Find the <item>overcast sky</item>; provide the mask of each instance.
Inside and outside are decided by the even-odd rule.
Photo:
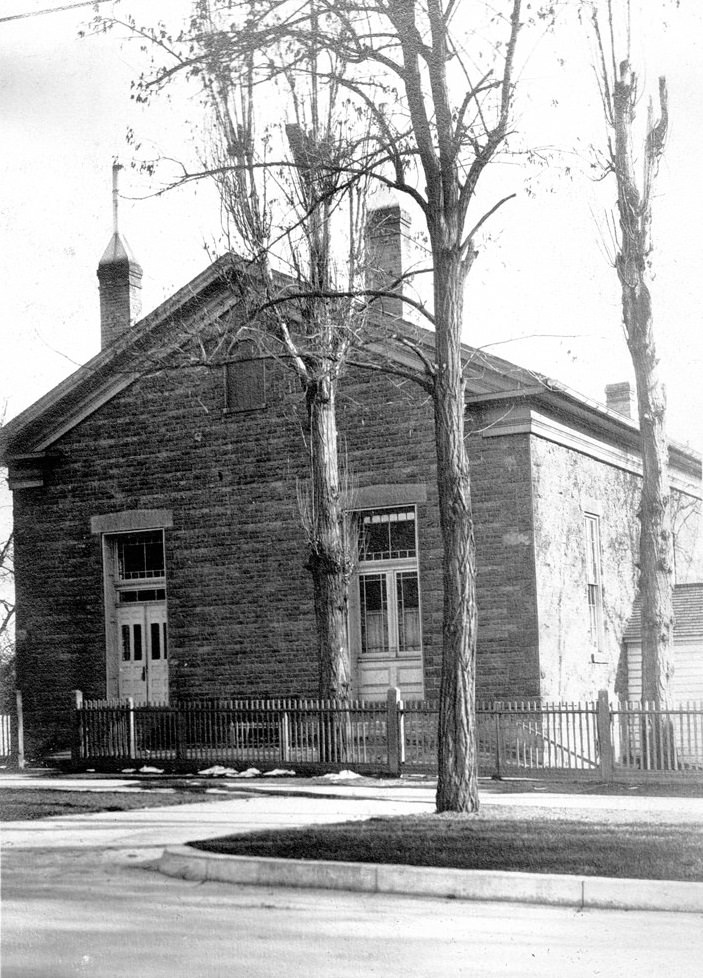
[[[0,97],[2,108],[0,231],[2,350],[0,357],[0,401],[6,401],[6,419],[15,415],[99,350],[99,327],[96,265],[111,235],[111,164],[114,156],[130,162],[124,134],[131,126],[144,145],[141,153],[183,158],[191,132],[186,120],[197,118],[197,104],[184,102],[142,110],[130,100],[129,82],[143,65],[136,45],[124,42],[124,32],[79,40],[78,32],[90,17],[90,8],[10,20],[3,18],[63,5],[70,0],[4,0],[0,8]],[[490,179],[498,197],[516,190],[519,196],[502,210],[473,270],[466,305],[466,341],[558,379],[585,394],[602,399],[604,385],[632,377],[621,327],[618,284],[607,256],[610,247],[605,212],[615,193],[611,182],[595,184],[587,177],[588,146],[604,136],[585,37],[573,30],[561,39],[558,53],[566,62],[559,68],[549,37],[534,47],[522,73],[522,94],[516,122],[548,159],[527,192],[518,160],[495,169]],[[670,85],[671,132],[658,184],[654,223],[656,280],[655,316],[670,408],[670,435],[703,449],[703,336],[699,294],[703,208],[699,186],[703,143],[700,108],[703,104],[702,11],[671,13],[669,30],[648,18],[646,82],[665,72]],[[156,185],[128,168],[122,178],[121,227],[144,270],[144,313],[148,311],[209,264],[204,246],[217,238],[218,208],[210,187],[149,197]],[[126,0],[115,9],[139,11],[143,20],[153,11],[187,12],[190,0]]]

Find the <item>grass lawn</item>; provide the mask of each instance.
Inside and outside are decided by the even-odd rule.
[[[403,864],[423,866],[654,879],[703,881],[703,832],[700,827],[683,824],[625,823],[605,824],[575,817],[550,819],[473,817],[446,815],[406,816],[238,836],[231,836],[192,843],[196,848],[217,853],[285,858]]]
[[[0,822],[39,819],[54,816],[73,815],[97,812],[117,812],[205,801],[221,800],[223,796],[190,790],[161,790],[157,792],[148,789],[136,791],[85,791],[34,788],[29,789],[15,788],[0,788]]]

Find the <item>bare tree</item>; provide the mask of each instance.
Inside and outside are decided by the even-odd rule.
[[[153,73],[138,84],[137,98],[142,101],[165,86],[180,72],[198,85],[209,118],[209,143],[199,172],[184,175],[180,182],[206,177],[214,179],[219,193],[227,241],[238,260],[228,276],[236,302],[231,314],[214,325],[198,321],[192,334],[198,362],[213,365],[233,355],[242,342],[253,342],[260,356],[273,357],[298,377],[308,421],[303,433],[309,464],[309,482],[298,485],[298,504],[308,547],[308,566],[313,584],[321,698],[347,699],[351,688],[347,619],[349,583],[357,554],[357,541],[344,502],[351,475],[340,465],[336,407],[339,382],[352,350],[360,346],[367,320],[366,303],[358,301],[365,284],[364,252],[367,176],[351,166],[358,136],[351,138],[339,91],[345,68],[334,53],[318,49],[315,4],[306,11],[307,39],[291,63],[283,43],[271,49],[271,61],[258,65],[253,48],[237,58],[229,55],[218,20],[228,4],[195,2],[188,34],[174,39],[159,27],[139,27],[132,19],[122,25],[151,44],[156,53]],[[239,5],[243,31],[250,30],[259,3],[254,0]],[[151,366],[160,370],[176,351],[172,346],[158,352]],[[95,29],[118,25],[119,20],[96,16]],[[167,55],[167,67],[157,63]]]
[[[665,146],[668,124],[668,97],[665,77],[658,78],[658,111],[649,99],[645,128],[638,146],[635,122],[640,95],[637,76],[631,66],[630,1],[625,0],[616,8],[609,2],[602,19],[597,5],[592,5],[591,16],[599,57],[599,76],[605,116],[609,131],[608,156],[617,189],[618,236],[615,266],[621,287],[623,320],[626,338],[635,373],[643,471],[640,517],[640,564],[639,585],[642,613],[642,699],[665,709],[670,703],[670,684],[673,668],[673,597],[674,559],[666,427],[666,397],[659,371],[650,285],[652,273],[652,222],[653,188]],[[615,17],[619,8],[625,27],[621,30],[624,40],[618,45]],[[657,752],[669,757],[669,750]]]
[[[372,176],[382,186],[405,197],[424,220],[429,239],[433,271],[435,350],[432,358],[417,350],[422,368],[421,381],[433,402],[444,583],[442,672],[440,685],[438,810],[469,812],[478,810],[477,749],[475,732],[476,574],[470,475],[464,436],[465,386],[461,353],[465,284],[478,253],[479,234],[491,215],[514,194],[484,202],[476,195],[483,172],[507,146],[515,86],[515,53],[522,20],[522,0],[503,0],[498,5],[470,3],[466,0],[246,0],[198,0],[189,32],[176,39],[157,29],[145,33],[174,60],[172,66],[140,82],[136,97],[145,98],[180,72],[198,77],[203,70],[202,45],[206,45],[208,78],[252,64],[260,84],[276,85],[283,74],[297,86],[305,79],[344,92],[348,120],[358,119],[345,140],[352,153],[343,161],[320,154],[320,130],[311,129],[318,173],[334,167],[336,180]],[[327,373],[304,381],[311,393],[317,388],[323,404],[331,392]],[[324,280],[310,277],[314,296],[326,296]],[[325,233],[312,208],[310,225]],[[537,7],[528,15],[550,17],[551,4],[544,13]],[[308,133],[300,132],[302,153]],[[233,160],[234,170],[243,168],[242,160]]]
[[[222,203],[250,258],[250,271],[264,286],[266,301],[249,312],[249,332],[257,331],[265,347],[297,375],[305,402],[310,482],[307,492],[299,487],[300,510],[308,543],[308,567],[312,575],[319,663],[319,693],[322,698],[348,698],[351,682],[347,630],[348,587],[354,559],[341,495],[336,406],[338,385],[347,354],[362,326],[363,315],[347,300],[337,299],[332,238],[333,208],[341,209],[339,181],[345,149],[343,138],[336,138],[315,112],[309,130],[300,119],[286,128],[291,160],[286,168],[279,167],[278,184],[284,186],[293,226],[286,229],[288,263],[294,274],[284,277],[272,268],[271,215],[259,186],[268,182],[270,169],[256,167],[261,156],[253,123],[256,102],[251,75],[244,84],[230,77],[226,83],[220,78],[212,95],[224,148],[217,176]],[[348,188],[347,210],[355,221],[353,189]],[[350,277],[356,274],[355,255],[350,256]],[[242,109],[237,119],[232,110],[236,97]]]
[[[312,42],[301,54],[302,71],[281,70],[274,85],[285,110],[263,126],[256,121],[266,114],[262,102],[267,96],[251,51],[241,60],[223,60],[218,46],[219,34],[211,10],[203,6],[194,18],[198,71],[212,116],[212,154],[206,168],[215,178],[228,226],[248,264],[247,272],[262,288],[263,296],[252,301],[237,334],[255,335],[264,349],[297,375],[307,414],[306,442],[310,475],[309,485],[298,487],[299,508],[308,544],[308,568],[312,576],[319,665],[319,693],[322,698],[348,699],[351,687],[347,621],[348,589],[355,556],[355,544],[343,505],[336,407],[338,387],[350,350],[358,343],[366,321],[363,308],[352,300],[360,288],[365,193],[359,191],[360,177],[349,177],[350,148],[339,102],[339,86],[333,82],[344,70],[336,63],[327,67],[330,80],[322,86],[317,75],[320,55]],[[339,268],[340,250],[332,241],[341,232],[349,245],[342,253],[344,272]]]

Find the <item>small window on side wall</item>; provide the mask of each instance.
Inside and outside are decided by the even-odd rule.
[[[586,586],[588,609],[588,632],[590,645],[595,649],[599,649],[602,643],[603,635],[603,597],[601,563],[600,519],[597,515],[584,513],[586,560]]]
[[[225,411],[238,413],[264,409],[266,405],[266,381],[265,360],[251,358],[232,361],[225,364],[224,372],[225,376]]]

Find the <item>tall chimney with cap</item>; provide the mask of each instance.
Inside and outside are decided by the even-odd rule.
[[[373,303],[373,307],[394,318],[401,319],[404,315],[402,296],[404,290],[401,278],[405,270],[404,255],[407,249],[410,218],[397,203],[370,210],[367,220],[366,235],[367,267],[367,288],[373,290],[386,290],[390,292],[397,293],[397,297],[391,296],[381,298]]]
[[[606,385],[605,391],[606,397],[606,405],[608,409],[630,419],[635,418],[635,394],[629,382],[623,382],[615,384]]]
[[[134,258],[128,244],[119,231],[118,214],[120,163],[114,162],[112,169],[113,223],[113,233],[109,243],[98,265],[97,274],[99,282],[101,326],[101,348],[104,349],[130,328],[139,317],[141,310],[141,292],[142,268]]]

